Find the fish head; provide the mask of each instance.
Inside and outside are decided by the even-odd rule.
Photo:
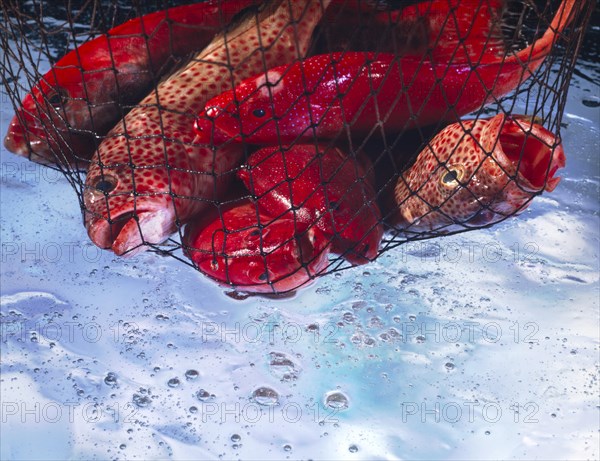
[[[436,136],[417,158],[412,167],[402,174],[395,188],[395,198],[399,213],[397,227],[409,232],[433,231],[444,234],[451,231],[488,226],[522,212],[536,195],[553,190],[561,179],[555,176],[557,170],[565,166],[565,155],[560,142],[555,135],[526,117],[501,114],[488,120],[471,121],[456,123],[447,127]]]
[[[184,252],[197,266],[200,271],[221,283],[231,285],[242,291],[260,293],[287,292],[307,283],[328,267],[329,242],[318,228],[299,229],[293,217],[289,215],[273,218],[257,210],[255,203],[246,200],[223,209],[216,215],[206,215],[187,225],[183,238]]]
[[[81,72],[69,67],[61,68],[48,72],[32,89],[30,93],[26,95],[11,122],[4,140],[5,147],[14,154],[26,157],[39,163],[54,164],[61,161],[63,155],[69,157],[77,157],[79,149],[89,150],[94,141],[90,139],[92,133],[84,131],[90,129],[91,110],[82,79]]]
[[[156,155],[143,156],[143,152],[149,152],[167,141],[158,134],[141,138],[128,140],[123,136],[107,138],[91,163],[86,179],[84,192],[85,224],[90,238],[98,247],[112,250],[116,255],[132,256],[147,249],[144,245],[161,243],[176,230],[176,215],[187,211],[187,207],[198,205],[200,201],[191,196],[197,181],[211,181],[214,176],[193,171],[186,155],[181,155],[176,158],[158,159]],[[123,152],[132,152],[131,163],[123,156]],[[161,149],[170,149],[167,145]]]
[[[300,66],[296,63],[292,65],[273,69],[257,76],[244,80],[235,89],[227,91],[207,102],[204,110],[197,119],[194,127],[197,135],[202,142],[219,145],[225,142],[244,142],[252,144],[277,144],[281,142],[292,142],[299,137],[297,126],[313,127],[310,117],[317,120],[321,112],[318,104],[307,99],[302,90],[298,90],[300,80],[297,75]]]

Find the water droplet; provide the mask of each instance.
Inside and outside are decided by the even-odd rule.
[[[160,321],[164,321],[169,319],[169,317],[165,315],[161,314],[157,314],[155,318]]]
[[[137,407],[142,408],[147,407],[149,406],[151,402],[151,398],[149,396],[138,394],[137,393],[133,395],[133,402]]]
[[[199,376],[199,372],[193,369],[192,369],[185,371],[185,378],[188,380],[194,380],[198,378]]]
[[[485,431],[485,435],[489,435],[492,433],[489,431]]]
[[[205,402],[213,400],[216,396],[203,389],[200,389],[196,394],[196,396],[200,401]]]
[[[325,394],[324,405],[326,408],[330,408],[338,410],[346,410],[349,406],[349,400],[347,396],[343,393],[339,391],[332,391]]]
[[[241,436],[237,434],[233,434],[230,438],[231,441],[235,443],[237,443],[241,441]]]
[[[353,444],[349,446],[349,450],[351,453],[355,453],[359,450],[357,445]]]
[[[287,452],[290,452],[292,450],[292,446],[288,444],[287,444],[283,446],[283,450]]]
[[[417,343],[424,343],[426,339],[424,336],[420,335],[415,338],[415,339]]]
[[[180,382],[179,378],[178,378],[174,377],[176,378],[171,378],[167,383],[169,387],[174,388],[178,387],[180,384]]]
[[[445,368],[449,371],[453,370],[455,367],[454,363],[448,362],[445,364]]]
[[[279,394],[274,390],[268,387],[260,387],[253,392],[252,397],[259,405],[268,406],[273,406],[279,404]]]
[[[414,315],[409,315],[408,319],[410,319],[408,320],[412,322],[416,321],[416,318],[418,318]]]
[[[192,405],[189,409],[189,412],[193,414],[197,413],[198,409],[197,407],[193,406]]]
[[[300,366],[297,366],[291,357],[284,353],[274,352],[269,353],[270,361],[269,365],[271,374],[283,382],[296,381],[301,371]]]
[[[342,317],[345,323],[353,323],[355,320],[353,313],[349,312],[345,312]]]
[[[116,387],[117,385],[117,377],[115,373],[113,372],[109,372],[105,378],[104,380],[105,384],[111,387]]]
[[[126,445],[124,444],[122,444],[118,447],[122,450],[126,448]]]

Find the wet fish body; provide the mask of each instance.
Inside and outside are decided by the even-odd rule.
[[[309,0],[301,2],[281,0],[256,14],[252,15],[217,39],[180,71],[160,84],[110,132],[95,154],[86,180],[85,203],[86,226],[91,240],[101,248],[110,248],[118,255],[133,255],[161,242],[223,194],[235,166],[240,162],[245,148],[234,143],[217,149],[195,140],[192,128],[195,115],[209,98],[231,87],[232,81],[238,82],[261,69],[282,62],[290,62],[304,56],[312,30],[320,19],[327,1]]]
[[[10,124],[4,143],[8,151],[41,163],[59,163],[85,169],[97,145],[96,138],[107,133],[129,109],[147,94],[149,90],[177,59],[204,48],[229,21],[244,8],[261,0],[211,0],[172,8],[133,19],[82,45],[65,55],[44,75],[23,100]]]
[[[490,119],[471,120],[450,125],[436,135],[419,155],[414,164],[398,178],[394,193],[396,212],[391,221],[396,229],[408,233],[434,232],[442,234],[454,231],[491,225],[523,211],[536,195],[554,190],[560,179],[554,174],[565,165],[565,155],[559,139],[545,128],[526,117],[500,114]]]
[[[294,290],[308,283],[328,266],[329,242],[317,226],[300,230],[291,215],[273,218],[262,212],[258,211],[255,203],[247,200],[228,208],[212,219],[203,216],[187,227],[183,240],[185,254],[196,264],[200,271],[219,282],[233,286],[240,291],[260,293],[279,293]]]
[[[366,136],[374,130],[382,129],[387,133],[395,133],[411,128],[455,120],[507,94],[532,75],[548,55],[560,32],[567,26],[577,10],[577,3],[572,0],[564,0],[549,28],[541,38],[525,49],[500,60],[496,55],[490,60],[484,60],[475,65],[469,62],[441,61],[415,56],[399,57],[393,54],[361,52],[334,53],[314,56],[303,61],[271,69],[263,75],[247,79],[235,88],[212,99],[196,121],[196,131],[200,140],[219,144],[230,141],[263,144],[290,143],[307,140],[338,138],[346,129],[352,136]]]
[[[383,233],[381,217],[371,179],[356,157],[347,156],[338,148],[321,145],[308,144],[279,148],[263,148],[252,154],[243,168],[237,173],[255,199],[257,207],[262,211],[272,216],[282,216],[291,215],[299,229],[306,229],[314,226],[320,229],[328,240],[332,242],[332,252],[340,254],[354,265],[363,264],[375,259]]]

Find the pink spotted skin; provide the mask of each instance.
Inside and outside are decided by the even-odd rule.
[[[130,107],[146,95],[155,81],[170,68],[175,60],[205,47],[238,12],[250,5],[260,3],[260,0],[211,0],[172,8],[133,19],[112,29],[107,33],[83,44],[60,59],[40,80],[23,100],[9,127],[3,143],[8,151],[43,164],[60,164],[83,170],[87,168],[90,159],[97,145],[95,138],[106,134]]]
[[[313,56],[303,61],[277,67],[260,76],[247,79],[235,88],[210,100],[196,122],[195,127],[199,139],[217,144],[232,140],[254,144],[294,143],[306,140],[338,138],[346,129],[351,136],[366,136],[381,125],[386,133],[393,133],[414,127],[453,121],[507,94],[532,75],[545,60],[559,36],[585,2],[563,0],[550,26],[543,36],[526,48],[501,58],[495,53],[475,66],[459,52],[458,62],[451,57],[438,60],[425,56],[399,56],[384,53],[356,52],[335,53]]]
[[[278,147],[263,148],[252,154],[243,168],[237,173],[255,199],[259,210],[273,216],[291,215],[300,230],[315,226],[332,242],[332,252],[340,254],[354,265],[364,264],[376,258],[383,233],[381,216],[371,178],[356,158],[347,156],[340,149],[323,145],[306,144],[282,148]]]
[[[322,7],[327,7],[328,1],[314,0],[298,1],[280,0],[270,3],[257,14],[250,15],[238,25],[217,38],[185,67],[160,84],[109,133],[94,156],[86,180],[84,197],[86,226],[91,240],[99,247],[112,250],[117,255],[134,255],[160,243],[207,206],[207,201],[216,200],[226,191],[230,171],[239,163],[244,150],[240,145],[232,144],[215,149],[196,140],[192,129],[194,118],[209,98],[231,87],[232,81],[237,82],[276,63],[289,62],[304,56],[313,29],[322,16]]]
[[[466,121],[448,126],[432,139],[426,148],[420,153],[415,162],[398,180],[394,193],[397,210],[393,223],[395,228],[409,233],[429,231],[442,234],[454,231],[491,225],[523,211],[536,195],[554,190],[561,178],[555,176],[558,169],[565,166],[565,155],[559,139],[552,133],[527,117],[500,114],[492,118]]]
[[[318,227],[298,228],[292,216],[273,217],[257,209],[256,204],[248,200],[223,209],[219,214],[202,216],[187,227],[183,238],[184,252],[198,267],[201,272],[222,283],[233,287],[240,291],[255,293],[278,293],[289,292],[309,283],[321,272],[325,270],[328,264],[329,242]]]

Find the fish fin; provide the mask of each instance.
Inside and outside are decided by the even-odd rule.
[[[186,69],[191,62],[196,60],[195,59],[198,54],[198,51],[193,51],[185,55],[177,57],[173,56],[163,64],[157,73],[158,78],[156,79],[155,86],[158,86],[164,82],[176,76]]]

